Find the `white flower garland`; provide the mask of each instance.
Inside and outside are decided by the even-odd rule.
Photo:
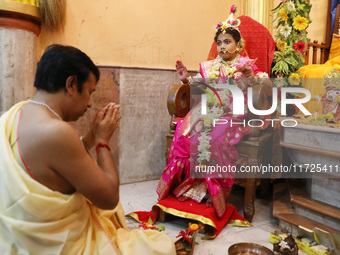
[[[220,69],[221,67],[225,68],[225,70],[228,76],[233,76],[235,72],[237,69],[234,65],[236,64],[239,58],[239,54],[234,60],[226,62],[218,55],[214,60],[213,66],[212,66],[208,72],[208,78],[211,79],[218,79],[220,75]],[[229,66],[226,66],[227,65]]]
[[[226,109],[225,107],[229,105],[231,93],[229,89],[224,89],[219,91],[219,95],[223,104],[213,105],[214,101],[211,97],[207,99],[207,104],[211,106],[207,108],[207,114],[201,117],[201,119],[203,122],[203,130],[200,137],[198,138],[199,142],[198,148],[198,156],[197,161],[201,166],[204,161],[209,162],[211,157],[211,147],[210,142],[212,138],[209,134],[210,134],[212,128],[212,124],[214,119],[218,119],[225,114]],[[220,78],[220,68],[225,68],[226,73],[228,76],[228,78],[235,78],[239,76],[240,72],[234,72],[237,70],[235,66],[239,58],[239,54],[234,60],[226,62],[219,56],[215,59],[212,67],[208,72],[208,77],[210,81],[215,81],[208,84],[214,87],[216,79]],[[214,96],[215,101],[219,102],[217,96]],[[217,83],[221,83],[220,79]]]

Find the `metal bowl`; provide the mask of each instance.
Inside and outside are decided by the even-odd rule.
[[[256,255],[260,254],[267,255],[274,255],[273,251],[261,245],[253,243],[237,243],[232,245],[231,245],[228,250],[228,255]]]

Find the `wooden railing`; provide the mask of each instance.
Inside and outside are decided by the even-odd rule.
[[[320,43],[319,44],[317,40],[312,41],[314,42],[309,42],[309,46],[308,44],[309,49],[304,56],[305,58],[305,63],[306,65],[311,64],[322,64],[326,62],[328,60],[330,49],[332,39],[331,24],[330,10],[331,4],[331,0],[328,0],[328,14],[327,18],[326,29],[325,42]],[[338,34],[339,34],[340,12],[340,4],[338,4],[336,13],[333,33]]]
[[[328,59],[330,50],[330,45],[328,45],[324,42],[323,41],[320,45],[317,40],[313,40],[315,41],[309,43],[308,45],[309,49],[304,56],[305,60],[305,65],[312,64],[321,64],[325,63]],[[310,61],[310,55],[312,56]]]

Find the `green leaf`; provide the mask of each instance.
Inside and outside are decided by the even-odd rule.
[[[158,225],[157,227],[156,225],[156,230],[162,231],[166,230],[165,229],[164,225]]]
[[[273,9],[272,8],[272,12],[274,12],[279,9],[280,9],[280,8],[283,4],[283,2],[279,2],[281,3],[276,7]]]
[[[153,222],[151,217],[150,215],[148,222],[148,223],[153,224]]]
[[[296,11],[303,10],[304,8],[302,4],[298,1],[296,1]]]
[[[290,65],[293,66],[297,66],[298,64],[298,62],[293,58],[288,58],[284,60],[286,61],[285,62]]]
[[[272,21],[271,23],[273,23],[277,20],[279,16],[276,16]]]
[[[290,92],[290,94],[296,97],[297,97],[301,98],[305,96],[304,95],[300,93],[296,93]],[[299,86],[295,86],[293,87],[297,87]]]
[[[190,250],[191,252],[191,248],[192,247],[189,246],[185,247],[185,251],[189,252]]]

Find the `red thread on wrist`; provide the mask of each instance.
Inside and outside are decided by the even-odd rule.
[[[106,147],[110,152],[111,150],[111,149],[109,145],[108,144],[100,143],[102,142],[98,143],[98,145],[96,147],[96,153],[98,154],[101,147]]]

